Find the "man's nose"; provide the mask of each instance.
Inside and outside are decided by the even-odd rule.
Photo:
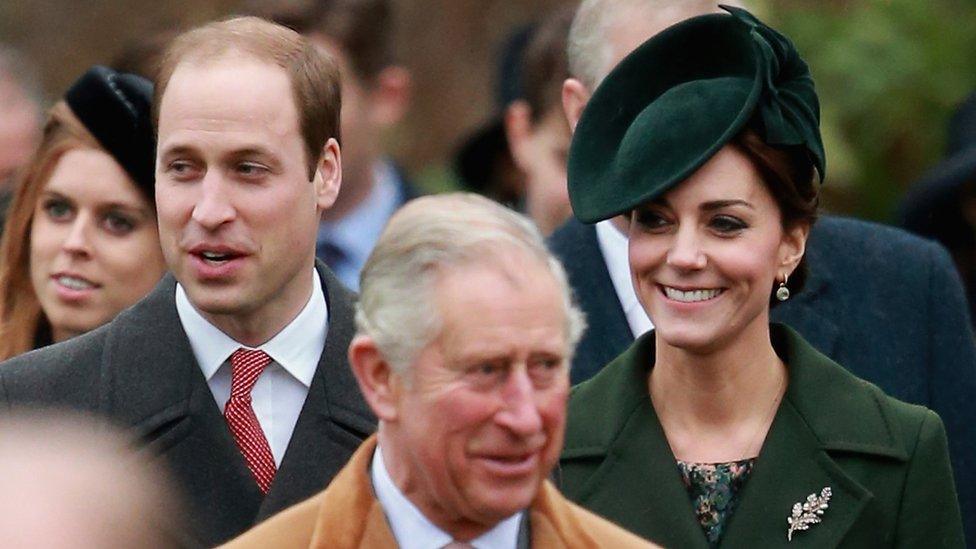
[[[536,390],[527,372],[523,369],[517,369],[511,373],[504,389],[504,407],[496,416],[496,421],[519,436],[530,436],[542,431],[542,421],[536,400]]]
[[[215,230],[220,226],[234,219],[236,212],[233,203],[231,190],[228,184],[216,170],[210,170],[200,183],[199,192],[192,214],[193,220],[208,230]]]

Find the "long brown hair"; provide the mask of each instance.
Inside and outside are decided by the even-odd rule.
[[[0,245],[0,361],[34,349],[37,342],[50,338],[50,325],[41,308],[30,278],[30,233],[37,202],[58,161],[69,150],[80,148],[103,150],[94,137],[75,116],[63,101],[59,101],[49,112],[42,139],[27,168],[23,171],[10,206]]]

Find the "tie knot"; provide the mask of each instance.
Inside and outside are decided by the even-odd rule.
[[[258,378],[271,360],[270,356],[262,350],[255,350],[239,348],[231,355],[232,374],[231,397],[248,397]]]

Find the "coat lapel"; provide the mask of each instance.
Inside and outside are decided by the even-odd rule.
[[[740,494],[740,505],[731,517],[721,543],[721,547],[766,547],[783,546],[800,547],[838,547],[847,531],[860,516],[864,506],[873,497],[870,493],[842,470],[823,450],[820,443],[791,402],[787,401],[781,405],[769,436],[749,478]],[[813,524],[808,530],[794,532],[792,542],[787,541],[788,521],[794,503],[803,503],[810,494],[819,495],[823,488],[830,488],[832,496],[819,524]]]
[[[708,548],[707,541],[694,513],[688,493],[682,481],[674,458],[647,393],[647,377],[654,357],[654,336],[653,332],[640,337],[635,344],[583,387],[589,386],[586,394],[574,394],[570,402],[566,446],[561,457],[560,473],[563,490],[570,499],[598,514],[607,517],[631,532],[668,547]],[[595,470],[591,469],[594,462],[601,463]]]
[[[108,336],[103,356],[100,404],[101,412],[131,428],[149,453],[163,457],[189,505],[186,515],[201,543],[212,544],[222,541],[250,527],[263,498],[228,430],[192,352],[175,307],[175,280],[168,274],[145,300],[121,314]]]
[[[836,547],[842,545],[846,535],[860,518],[874,495],[845,471],[835,459],[834,452],[871,454],[897,460],[907,459],[885,404],[874,389],[862,383],[813,348],[791,329],[781,325],[773,325],[770,330],[774,346],[789,369],[789,386],[751,475],[741,494],[741,504],[731,518],[722,543],[722,547]],[[794,532],[792,541],[787,541],[788,519],[795,503],[804,503],[810,494],[820,494],[824,488],[830,488],[832,495],[820,523],[811,525],[808,530]]]
[[[320,265],[319,271],[329,310],[329,326],[324,349],[307,397],[272,487],[260,508],[258,519],[263,519],[322,490],[341,468],[364,439],[375,430],[375,418],[362,397],[347,360],[347,349],[356,329],[353,324],[355,295],[344,287],[329,270]]]

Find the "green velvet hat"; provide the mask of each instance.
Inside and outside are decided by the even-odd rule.
[[[729,14],[709,14],[682,21],[649,39],[614,68],[594,92],[577,125],[569,152],[568,187],[574,213],[582,222],[593,223],[631,210],[639,204],[656,198],[690,176],[745,128],[751,128],[771,147],[804,147],[822,182],[825,169],[825,156],[819,129],[819,103],[808,68],[789,40],[742,9],[721,5]]]

